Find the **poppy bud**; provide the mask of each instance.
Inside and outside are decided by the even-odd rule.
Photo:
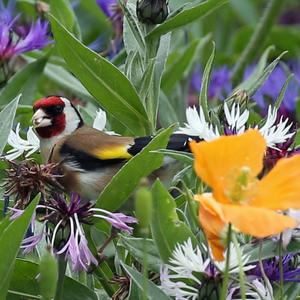
[[[160,24],[165,21],[169,13],[168,5],[167,0],[138,0],[137,3],[137,7],[136,9],[138,18],[140,22],[150,24]]]

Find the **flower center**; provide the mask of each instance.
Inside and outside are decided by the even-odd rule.
[[[228,189],[226,194],[229,199],[234,203],[246,203],[250,201],[253,197],[255,190],[256,190],[257,180],[252,174],[251,169],[247,166],[245,166],[238,170],[235,170],[231,176],[229,176],[229,180]]]

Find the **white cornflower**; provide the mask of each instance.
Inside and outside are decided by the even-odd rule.
[[[273,290],[272,286],[269,281],[265,283],[262,280],[256,279],[250,283],[255,287],[256,291],[250,291],[246,293],[246,296],[251,296],[252,299],[263,300],[272,300],[274,299],[273,294]]]
[[[292,122],[288,124],[289,119],[287,117],[284,121],[282,116],[279,121],[280,122],[276,123],[277,117],[277,112],[276,108],[271,109],[273,108],[269,105],[267,118],[265,123],[259,130],[260,132],[264,137],[267,143],[268,147],[276,149],[276,144],[284,143],[285,142],[295,134],[295,132],[290,132],[291,127],[294,126]]]
[[[10,132],[7,143],[13,148],[6,153],[8,154],[3,157],[7,159],[8,160],[13,160],[17,158],[25,153],[25,157],[28,157],[38,150],[40,145],[38,137],[37,137],[32,128],[30,126],[27,132],[27,139],[24,139],[20,137],[20,123],[18,123],[15,131],[13,130]]]
[[[98,130],[103,131],[107,134],[112,135],[118,135],[115,132],[111,131],[106,131],[105,127],[107,122],[106,112],[103,110],[99,108],[96,113],[96,116],[93,123],[93,128],[97,129]]]
[[[245,130],[245,126],[249,118],[249,111],[246,109],[241,115],[240,111],[240,108],[238,104],[233,104],[233,105],[230,112],[229,109],[226,103],[224,103],[224,111],[226,119],[230,129],[235,131],[238,134],[243,133]]]
[[[215,130],[213,125],[206,122],[204,113],[202,107],[200,107],[199,114],[198,113],[196,107],[188,107],[186,111],[186,115],[187,123],[184,123],[185,127],[180,127],[177,133],[180,133],[185,134],[191,136],[197,136],[204,140],[209,141],[214,139],[220,136],[220,135],[216,126]]]
[[[266,141],[268,147],[276,149],[276,144],[284,143],[296,133],[290,131],[294,123],[288,123],[290,119],[286,118],[285,121],[282,117],[277,123],[277,109],[269,106],[267,118],[263,126],[260,129],[257,125],[254,129],[258,129]],[[180,127],[177,132],[191,136],[197,136],[201,139],[208,141],[221,137],[217,127],[207,122],[204,115],[203,109],[200,106],[200,111],[198,115],[196,107],[189,107],[186,111],[187,122],[184,127]],[[237,134],[242,134],[249,128],[246,128],[246,124],[249,118],[249,111],[245,110],[241,113],[239,104],[233,104],[230,110],[225,102],[223,107],[227,125],[231,131]]]
[[[237,250],[234,244],[230,244],[230,250],[229,269],[229,273],[238,273],[239,271],[239,262]],[[245,255],[242,253],[242,249],[240,249],[242,261],[242,265],[244,272],[245,272],[251,269],[255,268],[255,265],[250,265],[246,266],[246,265],[249,261],[250,257],[250,255]],[[223,272],[225,271],[226,262],[224,261],[214,261],[214,263],[219,270]],[[224,254],[224,257],[226,257],[227,253],[227,249]]]
[[[161,281],[161,288],[166,294],[179,300],[184,299],[189,299],[193,300],[198,298],[198,290],[196,287],[201,285],[200,280],[192,272],[204,273],[210,263],[210,259],[204,260],[200,249],[197,245],[194,249],[191,239],[189,239],[182,244],[177,244],[172,254],[172,258],[169,260],[169,264],[164,265],[161,269],[160,277]],[[194,283],[189,285],[181,279],[188,279]]]
[[[250,286],[246,286],[246,290],[245,297],[246,295],[246,300],[272,300],[274,299],[273,294],[273,289],[269,281],[266,282],[266,283],[262,280],[256,279],[251,282],[252,288],[248,287]],[[226,300],[241,300],[241,298],[239,294],[239,289],[240,289],[239,285],[234,284],[236,285],[231,286],[227,295]],[[237,294],[237,296],[233,295]]]

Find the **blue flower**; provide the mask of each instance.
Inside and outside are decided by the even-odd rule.
[[[48,22],[37,20],[34,24],[33,22],[27,31],[22,29],[21,31],[17,24],[18,16],[14,17],[13,14],[14,5],[14,1],[9,1],[6,7],[4,5],[2,1],[0,0],[0,61],[8,60],[12,57],[19,54],[30,51],[43,48],[51,42],[49,38],[48,31]]]
[[[298,263],[297,254],[286,254],[282,259],[283,278],[284,282],[300,282],[300,268],[298,268]],[[262,261],[264,271],[269,280],[275,282],[280,282],[280,270],[279,266],[280,262],[279,257],[274,258],[266,259]],[[259,264],[255,268],[247,272],[247,275],[251,275],[259,278],[263,278]]]

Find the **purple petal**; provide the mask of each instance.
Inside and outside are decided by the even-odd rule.
[[[114,11],[112,9],[113,5],[116,5],[117,3],[117,1],[115,0],[96,0],[97,3],[100,7],[104,13],[107,17],[112,17],[114,13]]]
[[[12,211],[12,214],[10,218],[10,221],[12,221],[20,217],[24,212],[24,210],[13,208],[9,208],[10,211]]]
[[[42,239],[43,237],[43,231],[39,234],[34,236],[30,236],[30,237],[24,239],[22,242],[21,248],[25,249],[23,251],[24,255],[25,254],[30,252],[33,251],[33,250]]]

